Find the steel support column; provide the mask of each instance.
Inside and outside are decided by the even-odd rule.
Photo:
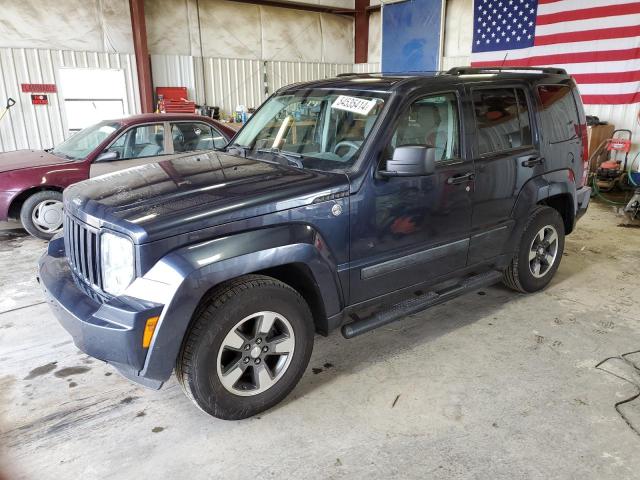
[[[368,8],[370,4],[370,0],[355,0],[355,49],[355,63],[367,63],[368,59],[369,24],[369,15]]]
[[[131,22],[138,80],[139,91],[141,103],[141,109],[143,113],[152,113],[155,109],[153,99],[153,93],[150,57],[148,52],[146,26],[144,11],[144,0],[129,0],[131,16]]]

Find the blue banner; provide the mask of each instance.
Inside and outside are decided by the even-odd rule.
[[[440,32],[442,13],[442,0],[408,0],[400,3],[385,4],[382,11],[382,71],[386,73],[415,72],[438,70],[440,50]]]

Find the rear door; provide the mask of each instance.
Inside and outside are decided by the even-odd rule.
[[[517,197],[522,187],[532,176],[544,173],[544,160],[541,156],[537,145],[536,130],[530,114],[533,103],[527,87],[517,86],[471,88],[467,104],[473,110],[468,114],[475,130],[474,163],[476,176],[473,194],[472,228],[468,264],[473,265],[495,257],[504,252],[505,244],[514,225],[511,215]]]
[[[171,122],[171,139],[173,147],[173,151],[176,153],[206,150],[211,150],[215,148],[222,148],[228,143],[223,134],[213,127],[203,122],[185,121],[180,122]]]

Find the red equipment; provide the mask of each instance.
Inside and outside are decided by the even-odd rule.
[[[158,98],[158,111],[161,113],[189,113],[193,114],[196,110],[196,106],[194,102],[188,100],[188,93],[186,87],[156,87],[156,94]]]
[[[592,157],[598,160],[595,174],[598,188],[603,191],[610,191],[617,185],[622,188],[626,188],[626,174],[628,162],[628,157],[631,147],[632,132],[627,129],[617,129],[612,134],[612,138],[605,140],[594,152]]]

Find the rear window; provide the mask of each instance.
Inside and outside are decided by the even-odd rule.
[[[576,104],[570,88],[563,85],[547,85],[538,87],[538,92],[543,109],[541,115],[543,122],[543,129],[547,138],[551,144],[564,142],[573,140],[579,137],[580,130]]]
[[[520,148],[524,146],[531,145],[532,141],[528,109],[525,95],[523,90],[518,88],[505,88],[503,89],[490,89],[474,90],[473,97],[475,116],[478,132],[478,146],[480,155],[507,151]]]

